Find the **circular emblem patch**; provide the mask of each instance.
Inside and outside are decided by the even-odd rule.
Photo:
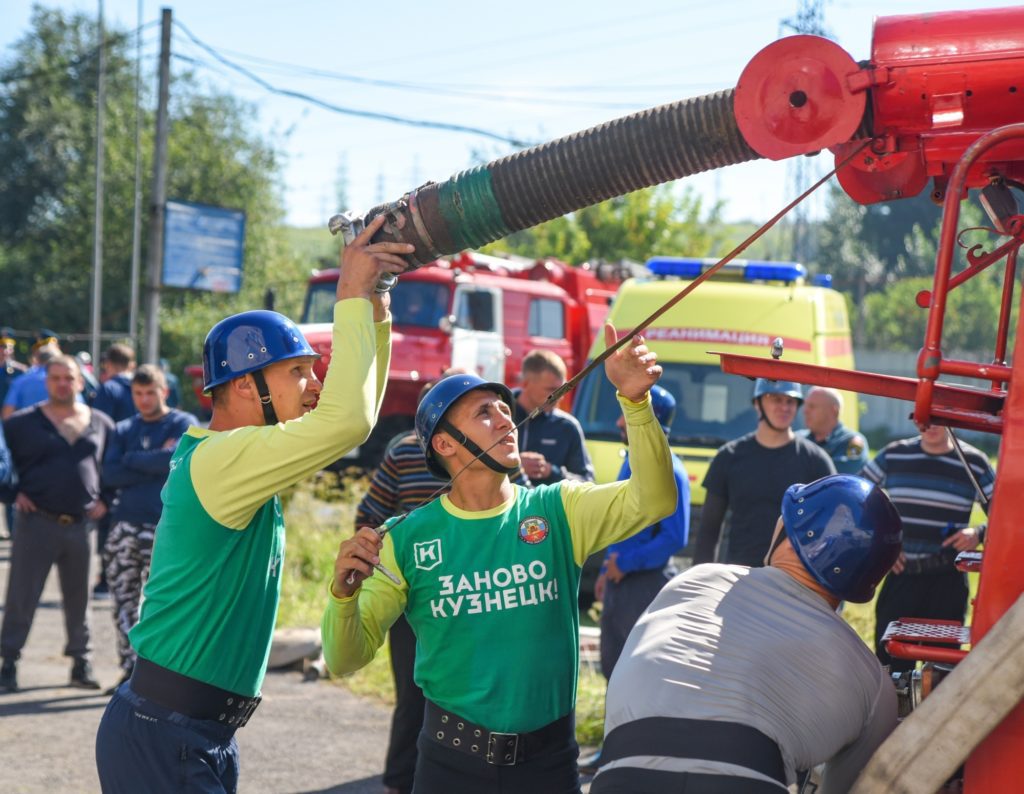
[[[545,519],[537,516],[533,516],[527,518],[520,523],[518,534],[520,540],[528,544],[537,544],[545,540],[549,533],[549,525]]]

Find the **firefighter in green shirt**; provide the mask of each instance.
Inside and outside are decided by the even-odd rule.
[[[442,379],[420,402],[415,427],[430,468],[439,478],[453,478],[451,493],[412,512],[383,537],[368,527],[340,545],[322,626],[326,661],[335,674],[359,669],[373,658],[391,624],[404,612],[417,637],[416,683],[423,689],[428,704],[415,776],[416,793],[575,792],[579,790],[573,720],[578,669],[578,589],[581,566],[589,555],[658,521],[674,511],[677,498],[669,445],[650,407],[649,390],[662,372],[640,336],[605,362],[606,375],[615,386],[627,424],[634,475],[629,480],[602,485],[565,481],[529,490],[511,484],[507,476],[521,463],[512,416],[513,398],[507,387],[467,374]],[[372,572],[377,563],[395,574],[399,584]],[[615,331],[606,327],[606,345],[615,342]]]
[[[388,299],[373,292],[382,273],[400,273],[406,266],[400,255],[412,252],[412,245],[369,242],[385,219],[381,215],[343,251],[334,316],[332,373],[323,388],[311,369],[316,355],[293,322],[275,312],[251,311],[227,318],[212,328],[204,346],[205,387],[213,393],[213,415],[208,429],[189,428],[171,460],[139,622],[128,635],[139,656],[130,680],[117,689],[102,718],[96,742],[97,767],[103,792],[237,791],[238,749],[233,732],[246,723],[258,704],[279,599],[284,550],[284,525],[278,492],[322,468],[365,440],[376,418],[388,370],[390,346]]]

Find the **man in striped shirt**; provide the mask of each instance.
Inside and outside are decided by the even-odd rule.
[[[885,447],[861,472],[861,476],[882,486],[889,494],[903,520],[903,552],[880,590],[876,605],[876,655],[896,673],[913,669],[913,661],[892,659],[881,645],[881,638],[890,622],[903,617],[912,617],[964,621],[968,594],[966,575],[956,570],[954,560],[958,552],[975,548],[982,539],[979,529],[969,526],[973,505],[978,495],[945,427],[932,425],[918,437],[896,441]],[[994,484],[994,473],[986,456],[974,447],[962,443],[963,453],[987,501],[991,496]]]

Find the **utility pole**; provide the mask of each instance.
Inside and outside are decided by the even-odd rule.
[[[142,177],[141,144],[141,71],[143,0],[138,0],[137,14],[135,96],[135,162],[133,225],[130,284],[129,324],[128,335],[136,353],[140,353],[138,345],[139,328],[138,323],[141,262],[141,204],[142,198],[141,181]]]
[[[155,364],[159,363],[159,318],[160,310],[165,206],[166,196],[169,72],[172,13],[170,8],[163,8],[161,14],[161,48],[159,66],[159,84],[155,142],[154,147],[154,166],[147,271],[145,334],[145,362]]]
[[[99,0],[98,9],[98,33],[99,43],[96,130],[94,230],[92,289],[90,318],[91,338],[90,350],[94,366],[98,366],[100,355],[102,315],[103,264],[104,152],[106,53],[103,0]]]
[[[824,7],[826,0],[799,0],[798,10],[795,16],[784,19],[780,24],[780,36],[785,29],[798,34],[808,34],[831,38],[825,29],[824,20]],[[805,264],[814,254],[811,243],[809,216],[810,201],[800,203],[791,213],[790,229],[792,234],[790,258]],[[787,167],[787,180],[790,194],[794,196],[801,195],[819,176],[815,163],[807,155],[789,159]]]

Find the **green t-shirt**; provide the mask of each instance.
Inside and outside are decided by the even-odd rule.
[[[427,698],[447,710],[496,730],[522,731],[535,729],[571,711],[575,701],[579,619],[577,595],[581,568],[574,561],[572,542],[559,487],[544,486],[532,491],[516,486],[516,499],[507,511],[489,518],[461,519],[449,515],[438,500],[413,514],[394,529],[393,539],[397,563],[408,584],[405,614],[418,639],[415,679]],[[550,665],[549,659],[560,659],[565,663]]]
[[[147,583],[138,624],[128,633],[133,646],[143,658],[192,678],[250,697],[258,693],[269,654],[280,590],[284,547],[284,527],[280,499],[276,495],[260,507],[244,531],[229,528],[213,519],[202,506],[192,483],[192,456],[207,439],[183,436],[171,462],[171,470],[162,492],[164,511],[154,542],[151,576]]]

